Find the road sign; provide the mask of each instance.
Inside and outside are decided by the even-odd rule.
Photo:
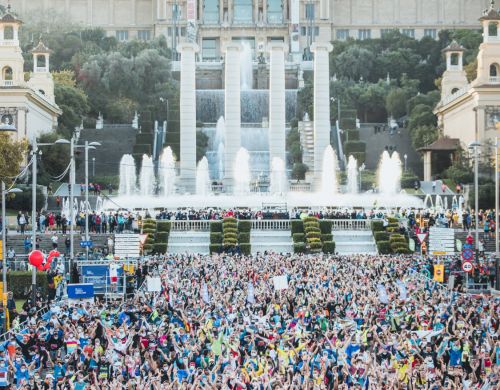
[[[420,243],[420,244],[424,242],[425,241],[427,237],[427,233],[419,233],[418,235],[417,233],[417,237]]]
[[[463,260],[468,261],[472,260],[474,257],[474,252],[473,250],[469,248],[464,248],[462,252],[462,256]]]
[[[93,246],[93,242],[91,241],[82,241],[81,240],[80,245],[83,248],[87,248],[87,247],[89,248]]]
[[[450,255],[455,253],[455,244],[454,229],[445,228],[441,228],[431,227],[429,235],[429,252],[433,255]]]
[[[472,272],[473,268],[473,266],[471,262],[469,261],[464,261],[462,264],[462,270],[467,273],[468,273]]]

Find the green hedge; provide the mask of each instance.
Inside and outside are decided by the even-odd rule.
[[[399,223],[399,219],[394,217],[388,217],[387,219],[390,225],[391,224],[397,224]]]
[[[218,232],[213,232],[211,233],[210,234],[210,243],[213,244],[222,244],[223,240],[223,236],[222,233]]]
[[[238,230],[241,232],[249,233],[251,230],[251,221],[243,220],[238,222]]]
[[[165,243],[157,243],[153,244],[153,252],[156,254],[165,254],[167,251],[167,244]]]
[[[318,222],[318,218],[309,216],[304,219],[304,223],[312,223],[310,222],[316,223]]]
[[[248,232],[240,232],[238,238],[238,243],[239,241],[240,245],[242,244],[249,244],[250,242],[250,233]]]
[[[334,241],[333,240],[333,236],[330,232],[329,234],[321,234],[321,239],[323,243],[328,242]]]
[[[391,249],[389,241],[381,241],[377,242],[377,247],[379,254],[389,254],[391,253]]]
[[[215,221],[210,223],[210,232],[222,232],[222,222],[220,221]]]
[[[366,162],[366,153],[364,152],[351,152],[350,155],[351,155],[357,160],[358,164],[358,165]]]
[[[209,246],[210,254],[219,253],[220,253],[222,249],[222,245],[220,244],[210,244]]]
[[[359,130],[356,130],[352,129],[347,131],[347,135],[346,137],[348,141],[359,141],[360,139],[360,134]]]
[[[383,221],[375,220],[376,221],[372,221],[371,227],[373,232],[384,231]]]
[[[348,141],[344,143],[344,152],[346,156],[353,153],[364,153],[366,150],[366,143],[362,141]]]
[[[335,252],[335,242],[331,241],[327,241],[323,242],[323,253],[330,254],[334,254]]]
[[[235,218],[233,217],[227,217],[223,219],[223,222],[224,224],[231,223],[237,224],[238,222],[239,221]]]
[[[237,228],[229,227],[224,226],[223,233],[224,235],[229,234],[238,234],[238,230]]]
[[[304,243],[305,241],[305,234],[303,233],[294,233],[292,236],[293,242],[296,243]]]
[[[12,292],[15,299],[24,299],[28,297],[28,293],[31,287],[32,281],[32,275],[31,271],[15,271],[7,273],[7,282],[8,290]],[[37,287],[42,289],[42,294],[47,295],[47,272],[37,272]]]
[[[373,233],[375,234],[374,235],[375,241],[389,241],[390,236],[389,233],[382,231],[377,231]]]
[[[164,244],[168,243],[169,233],[167,232],[157,232],[155,238],[155,243],[164,243]]]
[[[170,232],[171,228],[171,222],[169,221],[158,221],[156,227],[157,231],[160,232]]]
[[[306,249],[306,245],[303,243],[294,243],[293,248],[294,246],[294,253],[305,253]]]
[[[320,240],[319,242],[313,241],[315,242],[310,242],[309,245],[310,249],[313,250],[322,249],[323,245]]]
[[[241,254],[246,255],[248,255],[247,256],[251,254],[251,245],[248,243],[240,243],[239,247],[241,252]]]
[[[332,232],[332,228],[333,224],[332,221],[322,220],[319,221],[319,226],[322,234],[331,234]]]
[[[292,220],[291,223],[291,232],[292,236],[296,233],[304,233],[304,224],[302,220]]]

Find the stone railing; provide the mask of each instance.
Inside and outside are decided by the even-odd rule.
[[[171,230],[174,231],[210,231],[210,226],[211,220],[172,220],[171,223]]]
[[[3,86],[9,87],[10,86],[14,86],[14,81],[12,80],[3,80],[2,82]]]
[[[267,219],[263,219],[261,220],[252,220],[252,230],[290,230],[290,220],[279,220]]]
[[[498,76],[490,76],[489,78],[489,82],[493,84],[499,84],[500,82],[500,77]]]
[[[332,221],[332,226],[333,230],[371,230],[371,220],[367,219],[334,219],[329,221]]]

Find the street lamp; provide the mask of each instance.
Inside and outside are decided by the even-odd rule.
[[[5,188],[5,182],[1,181],[1,193],[2,215],[2,252],[3,256],[2,260],[3,282],[3,293],[6,294],[7,292],[7,272],[6,255],[7,251],[6,242],[6,232],[7,228],[6,215],[6,195],[10,193],[20,193],[23,191],[18,188],[14,188],[7,190]]]
[[[407,154],[404,154],[404,172],[408,171],[407,170],[407,158],[408,158]]]
[[[96,160],[94,156],[92,159],[92,177],[96,176],[95,175],[95,160]]]
[[[473,154],[474,160],[474,176],[475,198],[475,226],[476,228],[475,233],[475,237],[476,245],[475,243],[476,255],[476,261],[477,259],[479,246],[478,245],[479,235],[478,204],[478,150],[481,145],[478,141],[474,141],[468,145],[469,149],[473,151],[474,155]]]

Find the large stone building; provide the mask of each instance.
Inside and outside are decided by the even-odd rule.
[[[222,54],[221,49],[228,40],[245,40],[258,50],[270,41],[284,41],[288,46],[295,60],[300,60],[305,50],[317,39],[322,41],[341,40],[351,37],[359,39],[376,38],[393,29],[397,29],[407,35],[417,38],[425,36],[436,37],[440,29],[479,28],[476,16],[487,7],[489,0],[35,0],[11,0],[12,6],[22,15],[54,10],[74,21],[88,26],[105,28],[109,35],[115,35],[119,40],[142,39],[146,40],[161,34],[166,36],[170,45],[175,47],[187,34],[194,36],[201,49],[200,56],[205,61],[218,60]]]

